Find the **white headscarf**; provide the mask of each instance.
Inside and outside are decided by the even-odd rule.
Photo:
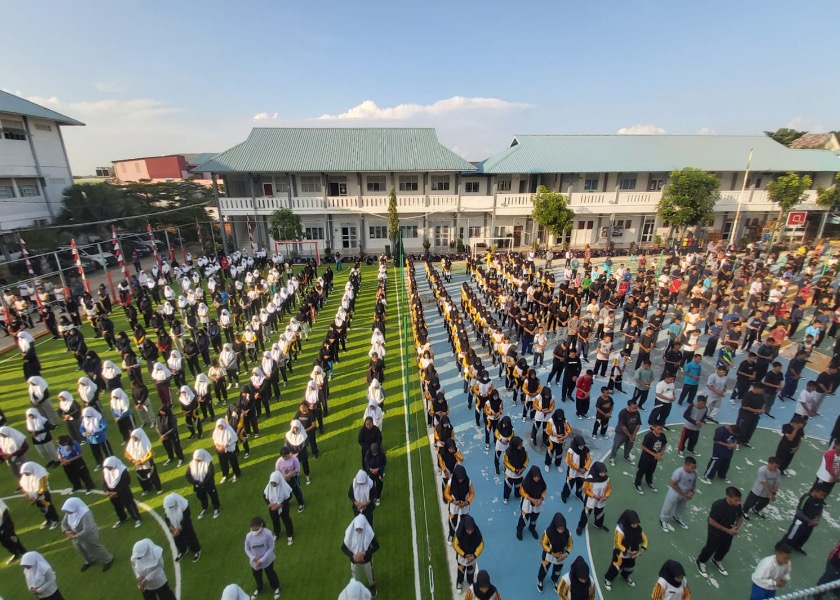
[[[97,391],[98,387],[91,379],[85,376],[78,379],[78,392],[81,400],[86,404],[90,403],[94,398]]]
[[[270,476],[269,482],[264,489],[264,495],[270,504],[280,504],[286,501],[291,496],[292,492],[291,488],[279,471],[273,471]]]
[[[194,385],[196,393],[201,396],[207,396],[210,392],[210,387],[211,383],[209,378],[205,373],[200,373],[196,376]]]
[[[103,462],[103,473],[105,485],[112,490],[115,489],[126,467],[118,458],[112,456],[106,458]]]
[[[307,440],[308,436],[301,423],[299,420],[296,419],[291,421],[290,428],[285,437],[286,441],[292,446],[302,446]],[[293,431],[297,427],[297,434]]]
[[[163,383],[172,376],[171,372],[166,366],[159,362],[155,362],[151,375],[152,379],[159,383]]]
[[[160,562],[163,553],[163,549],[155,544],[149,538],[144,538],[135,543],[132,550],[131,559],[132,565],[136,573],[145,573],[156,567]]]
[[[242,590],[242,588],[235,584],[230,584],[224,588],[221,598],[221,600],[250,600],[248,594]]]
[[[362,583],[355,579],[351,579],[347,586],[342,590],[337,600],[370,600],[372,596],[369,590]]]
[[[71,410],[73,405],[74,399],[72,395],[67,391],[61,391],[58,395],[59,403],[59,407],[62,411],[67,412]]]
[[[370,492],[374,485],[372,480],[364,470],[359,470],[356,475],[353,481],[353,491],[354,497],[357,502],[370,502]]]
[[[364,414],[364,418],[370,417],[373,418],[374,422],[377,423],[381,420],[383,415],[383,411],[375,400],[371,399],[369,402]]]
[[[367,519],[363,514],[358,514],[346,529],[344,537],[344,544],[354,555],[357,554],[365,553],[369,547],[374,537],[374,533]]]
[[[89,512],[89,507],[81,500],[75,497],[69,497],[64,503],[61,508],[61,509],[66,515],[69,526],[75,531],[85,514]]]
[[[111,360],[105,360],[102,365],[102,377],[107,380],[119,377],[122,373],[121,369],[115,365]]]
[[[234,352],[232,344],[226,342],[223,347],[222,351],[219,356],[219,360],[220,364],[227,364],[225,365],[233,364],[236,358],[236,353]]]
[[[220,418],[216,422],[212,437],[215,446],[224,446],[226,450],[234,446],[238,438],[235,431],[224,419]]]
[[[192,459],[189,465],[189,470],[192,476],[197,480],[203,481],[207,476],[212,459],[209,453],[203,449],[199,449],[194,451]]]
[[[382,404],[384,400],[384,395],[381,384],[379,382],[376,378],[373,378],[369,386],[367,396],[369,400],[375,400],[378,404]]]
[[[46,426],[48,422],[37,410],[33,408],[26,409],[26,428],[30,433],[41,432],[35,440],[40,441],[47,435]]]
[[[21,488],[28,497],[34,499],[40,494],[40,483],[41,479],[48,476],[47,470],[39,464],[30,460],[22,465],[20,471],[21,474],[19,482]]]
[[[24,553],[19,564],[23,567],[29,567],[23,569],[26,582],[28,588],[42,588],[47,582],[47,574],[52,571],[52,567],[40,553],[33,551]]]
[[[13,454],[19,450],[26,441],[26,436],[22,433],[8,426],[2,426],[0,429],[0,449],[3,453],[8,455]]]
[[[184,511],[188,509],[189,504],[186,498],[176,493],[169,493],[164,499],[163,503],[165,514],[170,523],[173,528],[180,529],[184,513]]]
[[[102,415],[97,410],[89,406],[82,409],[82,427],[86,432],[92,433],[99,430],[102,422]]]
[[[305,392],[305,400],[311,407],[317,404],[319,400],[317,386],[314,380],[310,380],[307,385],[307,388]]]
[[[18,346],[22,353],[27,353],[30,349],[34,347],[35,343],[34,337],[30,333],[25,331],[22,331],[17,334],[17,342]]]
[[[48,388],[48,384],[46,380],[39,376],[32,376],[27,381],[29,385],[29,392],[30,398],[36,401],[39,401],[43,399],[44,395]]]
[[[186,407],[193,403],[195,397],[195,393],[191,390],[189,386],[183,385],[179,390],[179,394],[178,398],[179,402],[182,406]]]
[[[169,358],[167,361],[169,368],[173,371],[181,371],[183,368],[183,360],[181,355],[178,350],[172,350]]]
[[[250,379],[251,383],[256,388],[260,388],[263,384],[265,382],[266,378],[264,371],[259,367],[254,367],[252,370],[252,375]]]
[[[151,442],[143,428],[138,428],[131,431],[129,439],[126,446],[126,455],[134,461],[141,461],[145,462],[147,457],[152,449]]]
[[[112,410],[118,418],[123,414],[130,411],[131,404],[126,392],[121,388],[117,388],[111,391],[110,404]]]

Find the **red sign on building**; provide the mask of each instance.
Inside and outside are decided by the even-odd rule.
[[[801,227],[805,225],[807,220],[807,212],[789,212],[787,219],[787,226],[794,227]]]

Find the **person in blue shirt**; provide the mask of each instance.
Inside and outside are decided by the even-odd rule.
[[[716,475],[723,479],[728,483],[728,471],[734,451],[738,444],[738,439],[740,431],[736,424],[726,424],[718,427],[714,433],[712,455],[701,481],[709,486]]]
[[[57,452],[57,456],[72,486],[74,492],[86,489],[87,494],[90,494],[95,487],[90,474],[83,457],[80,444],[65,434],[58,438]]]
[[[692,360],[685,365],[683,369],[684,379],[683,387],[678,402],[679,406],[683,404],[687,397],[690,405],[692,404],[697,393],[702,370],[702,355],[695,354]]]

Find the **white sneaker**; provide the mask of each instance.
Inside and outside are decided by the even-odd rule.
[[[546,473],[550,472],[550,466],[545,464],[544,469]]]
[[[289,546],[293,545],[294,542],[293,537],[287,537],[287,546]]]
[[[181,467],[183,463],[183,460],[181,459],[179,459],[177,463],[177,467]]]
[[[172,459],[167,459],[163,464],[163,466],[168,466],[172,461]]]
[[[670,530],[667,522],[660,520],[660,525],[663,532],[668,533],[670,532]]]
[[[215,509],[214,511],[213,518],[215,519],[219,517],[220,513],[219,509]]]
[[[233,475],[232,480],[231,478],[232,483],[236,483],[238,479],[239,478],[235,475]]]
[[[207,509],[202,509],[198,515],[197,518],[199,519],[203,519],[205,516],[207,512]]]
[[[227,476],[223,476],[220,481],[220,484],[222,484],[226,482],[227,480]]]
[[[609,462],[609,463],[611,467],[615,467],[615,459],[611,458]]]

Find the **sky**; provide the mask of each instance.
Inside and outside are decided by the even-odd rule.
[[[85,127],[63,128],[74,175],[87,175],[117,159],[166,154],[223,151],[244,140],[254,126],[435,126],[441,141],[468,160],[481,160],[504,149],[516,133],[608,134],[623,133],[754,134],[787,126],[815,132],[840,129],[840,81],[835,64],[840,54],[840,1],[812,0],[802,7],[785,0],[582,2],[532,0],[524,3],[464,0],[321,2],[234,0],[111,2],[86,0],[3,1],[4,34],[0,38],[0,87],[86,123]]]

